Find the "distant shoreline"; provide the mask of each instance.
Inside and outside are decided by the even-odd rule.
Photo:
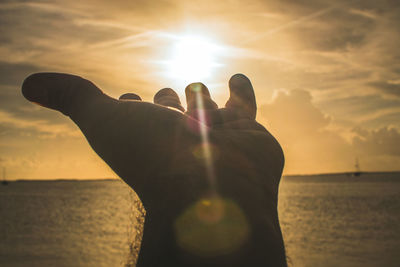
[[[77,182],[75,181],[83,182],[87,182],[106,181],[119,181],[122,179],[116,178],[98,178],[90,179],[84,178],[86,179],[74,178],[51,178],[47,179],[24,179],[6,180],[9,182],[47,182],[51,181],[56,182]]]
[[[356,172],[335,172],[333,173],[325,173],[307,174],[286,174],[281,176],[284,177],[303,177],[308,176],[306,177],[315,176],[339,176],[343,175],[347,176],[351,176]],[[362,175],[381,174],[400,174],[400,171],[360,171],[362,172],[358,172]]]
[[[6,181],[11,182],[47,182],[51,181],[58,182],[72,182],[76,181],[83,182],[108,181],[119,181],[119,178],[98,178],[90,179],[86,178],[82,179],[78,178],[61,178],[39,179],[30,179],[20,178],[22,179],[8,180]],[[328,173],[306,174],[286,174],[282,176],[283,178],[308,177],[314,177],[321,176],[325,177],[340,176],[344,176],[351,177],[355,172],[339,172],[335,173]],[[400,171],[380,171],[376,172],[370,171],[372,172],[365,171],[367,172],[361,172],[361,179],[363,175],[372,175],[376,174],[380,175],[387,174],[399,174],[400,176]]]

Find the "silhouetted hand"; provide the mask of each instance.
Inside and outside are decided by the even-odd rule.
[[[235,74],[229,81],[230,97],[224,108],[219,108],[211,98],[208,89],[201,83],[190,84],[186,89],[187,112],[181,105],[178,95],[170,88],[161,89],[154,97],[154,104],[141,101],[139,96],[132,93],[122,95],[119,100],[109,97],[89,81],[73,75],[53,73],[38,73],[30,76],[23,82],[22,93],[27,99],[49,108],[57,110],[70,117],[79,127],[96,153],[138,194],[146,210],[145,230],[138,265],[149,266],[190,266],[217,266],[224,263],[233,266],[259,266],[264,263],[273,266],[286,266],[286,261],[277,213],[277,203],[278,187],[284,163],[283,153],[278,143],[264,127],[255,121],[257,107],[252,85],[245,75]],[[200,234],[196,232],[204,224],[212,235]],[[192,220],[200,220],[199,225]],[[232,223],[238,224],[232,228]],[[237,235],[241,237],[231,239]]]

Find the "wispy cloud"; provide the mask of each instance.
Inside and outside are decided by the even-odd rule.
[[[81,137],[81,133],[76,129],[72,130],[71,128],[64,124],[56,124],[52,122],[49,122],[45,120],[29,120],[23,119],[16,117],[11,114],[6,112],[0,111],[0,123],[9,127],[17,128],[22,133],[27,130],[34,130],[39,138],[53,138],[62,136],[65,137],[69,136],[70,137]]]
[[[367,83],[367,85],[371,86],[384,93],[398,97],[400,97],[400,84],[398,83],[393,83],[386,81],[375,81]]]
[[[296,19],[294,19],[284,24],[274,28],[266,31],[262,33],[258,33],[251,38],[248,39],[243,42],[243,44],[251,43],[267,37],[274,34],[289,28],[297,26],[304,22],[317,18],[329,12],[338,6],[332,6],[327,8],[326,8],[313,13]]]
[[[352,8],[348,11],[353,14],[362,16],[373,20],[377,19],[378,16],[373,12],[372,11],[356,9]]]

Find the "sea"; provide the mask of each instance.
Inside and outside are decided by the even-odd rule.
[[[140,236],[140,218],[143,212],[138,206],[137,195],[125,184],[119,180],[59,180],[55,181],[16,181],[4,186],[0,185],[0,267],[30,266],[128,266],[134,256],[134,249],[132,245]],[[284,176],[281,181],[278,210],[285,243],[289,266],[342,266],[387,266],[400,267],[400,173],[364,173],[358,177],[347,174]]]

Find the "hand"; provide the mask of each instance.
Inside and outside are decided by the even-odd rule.
[[[30,76],[23,82],[22,93],[27,99],[49,108],[57,110],[70,117],[79,127],[96,153],[130,186],[136,191],[147,211],[144,236],[141,255],[142,263],[146,261],[144,254],[154,255],[155,251],[168,250],[160,247],[162,243],[171,245],[173,241],[166,241],[165,232],[178,231],[172,229],[190,206],[205,199],[232,199],[239,210],[244,214],[247,234],[240,244],[242,257],[247,265],[269,263],[279,267],[286,264],[277,213],[277,203],[278,187],[284,163],[283,153],[278,143],[264,127],[255,121],[256,113],[256,102],[252,85],[246,76],[239,74],[234,75],[229,81],[230,97],[224,108],[219,109],[211,97],[207,87],[200,83],[190,84],[186,89],[187,111],[182,107],[178,96],[172,89],[166,88],[159,91],[154,98],[154,104],[141,101],[139,96],[132,94],[122,95],[118,101],[106,95],[91,82],[74,75],[51,73],[38,73]],[[179,243],[179,237],[168,238]],[[146,229],[151,229],[151,233],[146,235]],[[184,253],[194,254],[192,249]]]

